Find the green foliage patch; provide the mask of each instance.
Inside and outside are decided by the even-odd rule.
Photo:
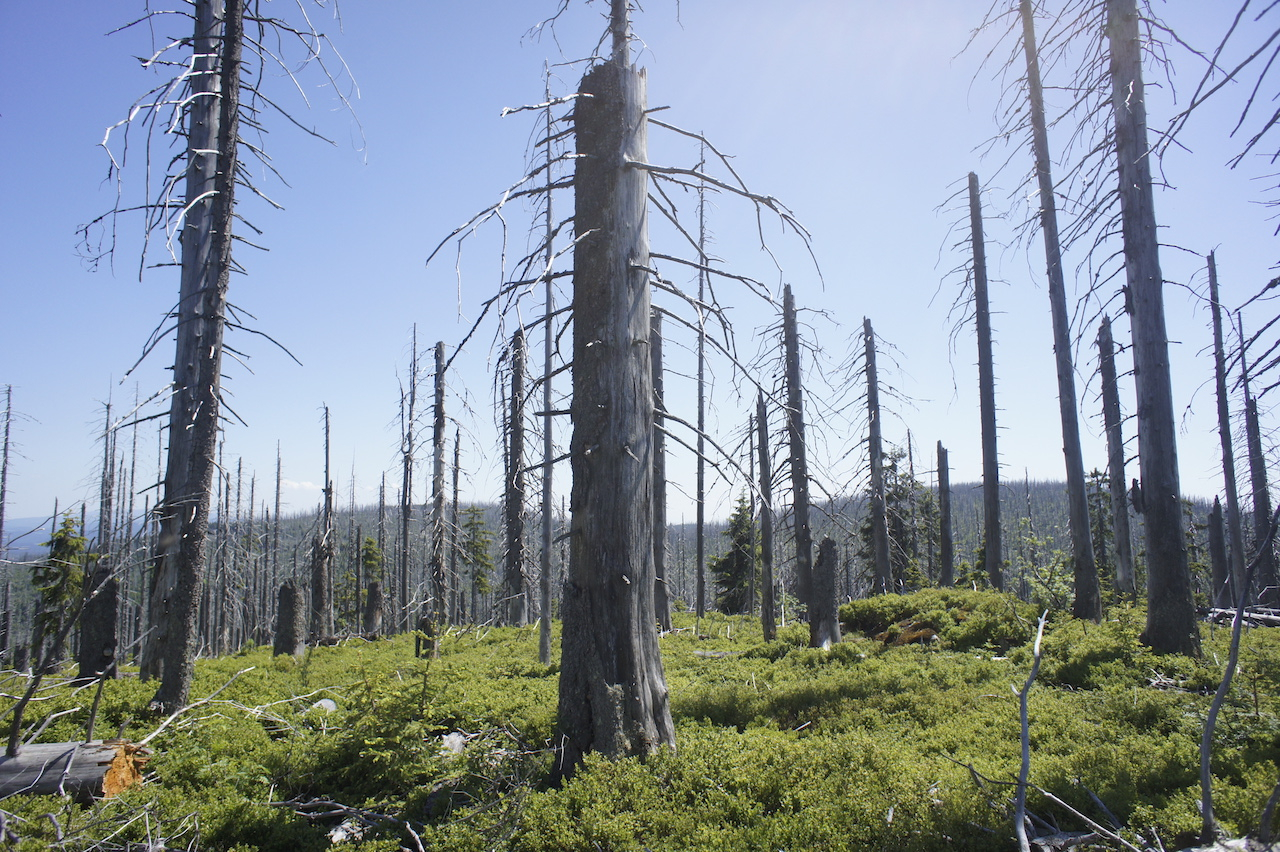
[[[559,668],[538,663],[536,629],[452,630],[442,641],[439,660],[416,659],[410,636],[312,649],[301,662],[258,647],[198,664],[193,696],[218,695],[176,719],[155,740],[150,783],[88,808],[54,798],[12,797],[3,803],[24,849],[47,849],[61,835],[67,849],[120,848],[164,835],[174,847],[233,850],[431,850],[1011,849],[1010,806],[1020,753],[1016,687],[1031,665],[1030,635],[1037,613],[1005,596],[988,592],[932,590],[857,602],[841,610],[849,639],[827,650],[807,648],[807,627],[790,623],[768,644],[748,617],[676,614],[675,629],[661,639],[677,734],[677,749],[615,763],[592,757],[562,789],[547,788]],[[1138,642],[1144,613],[1117,609],[1103,625],[1059,618],[1046,631],[1041,678],[1031,692],[1032,781],[1104,825],[1115,815],[1128,837],[1155,830],[1168,844],[1198,827],[1197,747],[1212,688],[1220,675],[1228,631],[1205,629],[1205,660],[1153,655]],[[1238,834],[1254,828],[1280,766],[1280,639],[1273,630],[1248,631],[1240,670],[1214,740],[1215,810],[1228,831]],[[128,674],[106,686],[99,709],[97,735],[141,739],[161,723],[144,711],[153,687]],[[80,739],[92,695],[63,681],[43,692],[31,720],[78,707],[50,723],[43,741]],[[895,646],[880,635],[906,620],[937,632],[936,642]],[[1080,822],[1033,791],[1028,807],[1069,830]],[[0,693],[19,693],[23,679],[11,674]]]

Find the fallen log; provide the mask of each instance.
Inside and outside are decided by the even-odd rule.
[[[82,802],[98,798],[108,798],[141,781],[143,770],[150,757],[150,749],[122,740],[108,740],[76,743],[28,744],[14,757],[0,757],[0,799],[17,794],[46,795],[69,795]]]

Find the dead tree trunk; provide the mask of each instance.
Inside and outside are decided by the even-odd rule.
[[[706,252],[705,187],[700,184],[698,190],[699,233],[698,238],[699,261],[698,280],[698,328],[696,378],[697,408],[696,461],[696,531],[696,573],[695,614],[700,628],[706,605],[705,573],[706,565],[705,530],[705,508],[706,492],[705,479],[706,459],[705,450],[706,424],[705,411],[706,407],[705,354],[706,333],[705,300],[707,256]]]
[[[574,180],[575,191],[574,320],[571,464],[572,468],[570,554],[563,604],[563,632],[557,732],[557,778],[571,774],[589,750],[615,757],[647,753],[674,742],[674,732],[654,617],[652,453],[653,397],[649,335],[650,304],[646,210],[647,175],[628,162],[646,162],[645,75],[628,63],[626,0],[613,1],[614,59],[590,70],[582,81],[574,115],[578,154]]]
[[[764,641],[771,641],[776,638],[776,628],[774,572],[774,540],[772,498],[772,463],[769,445],[768,421],[764,395],[762,389],[758,394],[756,407],[757,449],[759,457],[760,516],[761,536],[761,616]]]
[[[281,585],[278,592],[276,625],[273,641],[273,655],[287,654],[299,658],[305,654],[306,621],[301,591],[293,579],[287,579]]]
[[[332,563],[335,549],[333,523],[333,487],[330,475],[330,427],[329,408],[324,406],[324,457],[325,461],[323,499],[319,530],[312,543],[311,564],[311,598],[310,631],[313,642],[319,642],[334,636]]]
[[[239,95],[243,33],[243,0],[196,0],[193,10],[194,30],[186,123],[186,202],[181,239],[181,281],[176,324],[176,342],[164,501],[159,508],[160,526],[152,589],[151,634],[142,676],[161,679],[152,704],[168,713],[184,706],[190,689],[195,651],[195,625],[202,575],[205,568],[210,496],[219,426],[222,341],[232,253],[232,234],[239,120]]]
[[[1254,546],[1260,550],[1254,557],[1258,562],[1257,572],[1258,582],[1258,600],[1263,606],[1274,607],[1280,604],[1280,581],[1277,577],[1277,564],[1274,547],[1269,535],[1272,506],[1265,458],[1262,445],[1257,403],[1251,392],[1249,371],[1241,327],[1241,381],[1245,402],[1246,445],[1248,450],[1253,498],[1253,522]]]
[[[1199,655],[1200,647],[1183,526],[1172,393],[1157,234],[1147,138],[1139,17],[1135,0],[1108,0],[1107,6],[1118,179],[1127,288],[1132,306],[1131,320],[1137,400],[1139,451],[1147,559],[1148,611],[1143,641],[1157,651]]]
[[[402,440],[401,450],[403,473],[403,481],[401,495],[401,524],[400,549],[397,580],[398,590],[393,606],[397,608],[393,626],[407,630],[412,604],[410,590],[410,532],[412,516],[413,468],[416,445],[416,395],[419,377],[418,351],[416,341],[416,324],[414,324],[412,334],[409,385],[401,394]]]
[[[101,677],[114,678],[118,675],[116,655],[119,642],[119,581],[114,578],[113,539],[112,519],[115,487],[115,446],[111,423],[111,405],[107,402],[103,435],[103,468],[100,493],[99,525],[95,558],[86,578],[84,607],[80,617],[80,641],[77,655],[79,679],[85,680]]]
[[[540,546],[539,563],[539,660],[544,665],[550,665],[552,654],[552,563],[554,499],[553,490],[553,457],[554,453],[552,392],[554,341],[553,317],[554,311],[554,291],[552,269],[555,258],[555,229],[552,192],[547,192],[545,196],[544,263],[544,317],[543,408],[543,442]],[[548,74],[546,80],[546,108],[544,114],[546,136],[545,159],[547,182],[552,181],[553,146],[550,141],[553,137],[552,100]]]
[[[670,599],[666,573],[667,528],[667,498],[664,384],[662,318],[660,311],[654,310],[651,317],[651,350],[655,408],[653,448],[654,458],[654,520],[655,616],[661,631],[671,631]]]
[[[1214,503],[1208,517],[1208,543],[1215,607],[1224,607],[1219,601],[1228,600],[1227,591],[1233,587],[1228,558],[1227,537],[1223,508],[1220,499],[1215,495]]]
[[[6,385],[5,394],[5,411],[3,445],[0,451],[0,563],[8,559],[8,550],[5,535],[5,520],[7,500],[7,485],[9,466],[11,442],[12,406],[12,385]],[[5,576],[7,581],[8,574],[6,567]]]
[[[1218,421],[1226,502],[1226,536],[1229,570],[1225,578],[1227,582],[1221,584],[1216,576],[1213,597],[1216,606],[1223,607],[1229,606],[1237,599],[1244,580],[1245,566],[1245,552],[1235,468],[1228,391],[1224,340],[1215,253],[1210,252],[1207,259],[1214,344],[1215,381]]]
[[[1057,218],[1054,184],[1052,178],[1043,98],[1031,0],[1020,0],[1034,156],[1038,183],[1041,228],[1046,250],[1047,278],[1051,309],[1060,416],[1065,460],[1075,593],[1072,612],[1075,617],[1099,621],[1102,614],[1101,596],[1090,527],[1085,476],[1078,422],[1073,359]]]
[[[940,567],[939,584],[943,587],[954,586],[954,545],[953,541],[951,495],[948,453],[942,442],[937,441],[937,471],[939,495],[940,553]]]
[[[810,646],[817,648],[828,648],[833,644],[839,643],[841,638],[836,600],[836,575],[838,563],[838,552],[836,544],[830,537],[824,537],[820,543],[818,557],[813,570],[813,598],[810,604]]]
[[[369,583],[363,616],[363,629],[367,638],[376,638],[382,632],[384,605],[383,587],[381,581],[376,580]]]
[[[797,596],[803,605],[810,606],[812,595],[812,538],[809,523],[809,491],[799,347],[795,304],[790,285],[784,287],[783,320],[784,344],[786,363],[785,372],[787,392],[787,424],[793,497],[793,519],[796,556]]]
[[[527,357],[523,329],[518,329],[513,337],[511,349],[511,393],[508,421],[507,479],[504,499],[506,541],[504,571],[505,620],[508,625],[522,626],[528,623],[528,609],[525,573],[525,523],[524,506],[526,494],[524,457],[524,377]]]
[[[0,756],[0,799],[15,795],[67,795],[86,805],[97,799],[113,797],[128,788],[142,782],[144,769],[150,757],[150,750],[122,741],[93,741],[26,745],[17,756]]]
[[[445,528],[444,507],[445,497],[444,464],[446,438],[445,395],[445,345],[443,341],[438,341],[435,348],[433,427],[432,449],[433,455],[430,568],[432,605],[428,617],[436,626],[447,624],[446,594],[447,586],[445,571]]]
[[[1116,571],[1115,581],[1117,594],[1129,600],[1136,598],[1136,587],[1125,468],[1125,453],[1115,361],[1115,349],[1108,315],[1104,315],[1100,323],[1098,339],[1104,422],[1107,437],[1108,457],[1108,473],[1113,525],[1113,542]]]
[[[984,237],[978,179],[974,172],[968,175],[973,263],[974,294],[978,351],[980,406],[983,458],[983,541],[984,563],[991,586],[999,591],[1004,589],[1003,572],[1002,533],[1000,517],[999,467],[997,445],[993,360]]]
[[[450,510],[449,541],[450,623],[461,623],[465,617],[463,613],[463,598],[458,568],[460,526],[459,512],[460,478],[460,429],[455,429],[455,438],[452,471],[452,498]]]
[[[886,514],[881,425],[876,362],[876,349],[874,333],[870,320],[864,317],[864,352],[867,388],[868,432],[868,451],[870,470],[870,517],[873,551],[874,580],[873,591],[877,594],[885,594],[893,590],[893,581],[889,550],[889,540]]]

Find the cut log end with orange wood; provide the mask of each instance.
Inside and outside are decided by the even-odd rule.
[[[0,798],[18,794],[45,795],[67,795],[83,801],[114,796],[141,781],[144,767],[150,758],[150,750],[123,740],[25,745],[16,757],[0,757]]]

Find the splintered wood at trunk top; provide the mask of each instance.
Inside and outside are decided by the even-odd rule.
[[[574,318],[571,466],[572,471],[570,559],[564,593],[562,659],[559,688],[557,777],[570,775],[586,752],[594,750],[611,757],[644,754],[675,741],[654,616],[652,433],[654,404],[651,367],[645,171],[626,167],[627,160],[646,161],[645,73],[615,61],[593,68],[582,80],[574,118],[579,158],[576,162],[575,193]]]

